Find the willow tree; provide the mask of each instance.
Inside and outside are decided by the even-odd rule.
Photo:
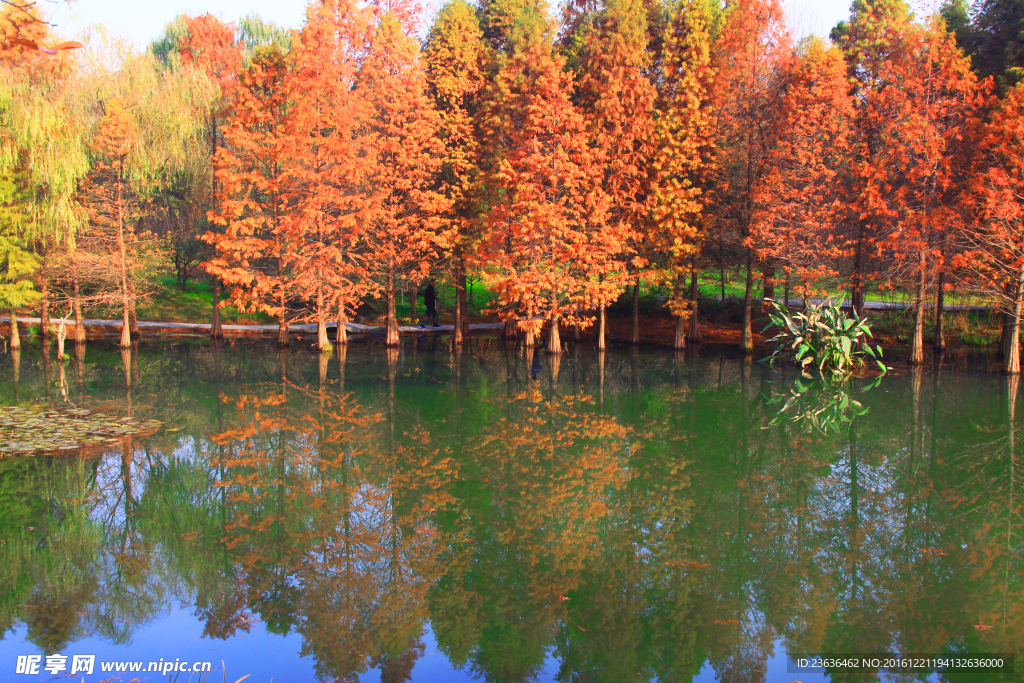
[[[26,43],[44,45],[55,40],[47,23],[40,21],[36,8],[5,5],[0,10],[0,33],[6,40],[0,48],[0,173],[16,182],[20,208],[18,220],[7,228],[18,239],[8,243],[9,254],[27,269],[32,262],[22,252],[31,248],[38,254],[41,301],[42,333],[47,336],[50,293],[51,254],[59,247],[66,248],[73,256],[75,235],[82,223],[75,199],[78,183],[89,169],[84,134],[87,118],[79,108],[74,95],[73,67],[75,58],[68,52],[50,55],[28,47]]]
[[[0,310],[10,311],[10,345],[12,349],[20,348],[20,342],[16,310],[34,302],[39,298],[30,277],[37,267],[37,261],[19,234],[23,216],[21,207],[22,199],[14,173],[9,173],[0,178]]]

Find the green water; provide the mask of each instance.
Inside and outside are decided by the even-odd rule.
[[[948,357],[919,371],[900,366],[867,392],[874,379],[851,379],[845,393],[868,409],[860,416],[832,395],[811,388],[786,414],[838,413],[853,419],[817,429],[810,420],[776,419],[795,374],[705,350],[698,355],[571,349],[559,361],[482,338],[456,356],[440,341],[407,339],[399,352],[353,342],[342,358],[254,343],[144,343],[131,354],[96,344],[64,365],[28,347],[17,360],[0,354],[0,404],[159,422],[159,427],[58,455],[12,456],[0,461],[0,680],[37,680],[14,672],[17,655],[90,652],[108,660],[210,659],[231,681],[250,673],[249,681],[751,681],[882,680],[876,673],[794,674],[786,671],[786,653],[1022,653],[1021,476],[1015,465],[1017,384],[989,371],[986,359]],[[1023,680],[1024,658],[1015,674],[944,673],[932,681]]]

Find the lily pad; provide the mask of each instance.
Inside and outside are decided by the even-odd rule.
[[[0,406],[0,458],[72,451],[87,447],[115,444],[135,434],[152,432],[160,427],[160,422],[111,416],[84,409],[59,411],[42,407]]]

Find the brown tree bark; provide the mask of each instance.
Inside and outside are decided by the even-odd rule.
[[[1020,327],[1022,311],[1024,304],[1024,270],[1022,270],[1015,287],[1014,305],[1011,320],[1007,351],[1004,361],[1004,370],[1006,374],[1015,375],[1020,374]]]
[[[774,281],[775,275],[775,267],[769,264],[765,264],[762,269],[763,283],[763,298],[768,299],[775,299],[775,285]]]
[[[74,296],[73,307],[75,319],[75,325],[74,340],[76,344],[84,343],[86,338],[85,333],[83,316],[80,293],[80,284],[76,273],[73,277],[73,294]]]
[[[915,364],[920,364],[924,362],[923,346],[925,283],[927,262],[925,253],[922,251],[919,258],[918,277],[918,283],[916,288],[914,305],[915,309],[915,322],[911,346],[911,352],[910,363]]]
[[[639,303],[640,279],[638,275],[633,287],[632,304],[632,322],[630,339],[630,343],[635,345],[640,343],[639,326]]]
[[[280,349],[290,345],[288,330],[287,313],[285,307],[285,296],[283,291],[279,293],[279,306],[280,312],[278,316],[278,323],[279,327],[277,344]]]
[[[464,264],[462,258],[460,247],[456,247],[455,281],[456,289],[456,296],[455,317],[453,327],[453,344],[458,347],[462,345],[464,341],[465,332],[463,327],[465,322],[465,283]]]
[[[689,342],[698,344],[702,342],[702,335],[699,320],[699,290],[698,273],[696,263],[696,257],[694,257],[691,262],[690,299],[690,312],[689,323],[686,338]]]
[[[944,286],[945,272],[940,270],[938,277],[938,281],[936,305],[936,323],[934,345],[935,350],[940,351],[944,350],[946,346],[944,332]]]
[[[386,338],[385,343],[387,347],[397,347],[400,343],[400,338],[396,314],[395,289],[395,282],[394,275],[389,273],[387,277],[387,288],[386,292],[387,302],[387,321]]]
[[[335,340],[338,345],[343,345],[347,344],[347,331],[346,326],[347,318],[344,307],[343,305],[339,305]]]
[[[211,338],[216,339],[220,339],[224,337],[223,333],[219,303],[221,294],[220,284],[220,278],[214,275],[213,282],[213,300],[212,309]]]
[[[606,308],[603,302],[598,309],[597,349],[603,352],[606,348]]]
[[[747,255],[747,266],[744,301],[742,327],[741,348],[748,352],[753,350],[752,327],[752,316],[754,273],[754,257],[753,250],[748,248]]]
[[[556,315],[551,319],[549,335],[547,345],[547,353],[552,354],[562,354],[562,346],[560,341],[559,322],[558,316]]]

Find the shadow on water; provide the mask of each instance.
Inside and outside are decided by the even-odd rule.
[[[264,342],[143,343],[129,350],[94,345],[63,363],[31,346],[0,358],[0,405],[78,409],[161,422],[162,430],[59,457],[6,457],[0,464],[0,629],[24,639],[23,651],[63,652],[84,637],[124,647],[124,659],[146,658],[132,640],[179,608],[187,610],[204,641],[217,642],[257,633],[298,636],[306,669],[288,680],[352,680],[375,668],[381,681],[418,680],[429,657],[485,681],[689,681],[699,674],[723,681],[768,681],[767,664],[780,643],[788,652],[1017,653],[1024,651],[1024,599],[1015,429],[1019,383],[988,372],[985,359],[944,357],[935,367],[896,370],[882,380],[853,378],[841,390],[796,388],[797,374],[722,354],[572,349],[559,357],[483,337],[458,350],[436,336],[405,340],[400,350],[352,344],[331,355],[279,350]],[[295,639],[277,638],[258,647],[294,648]],[[799,415],[839,415],[824,426]]]

